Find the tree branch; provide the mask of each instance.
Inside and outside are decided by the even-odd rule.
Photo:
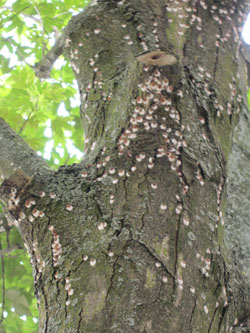
[[[11,247],[8,247],[4,249],[0,250],[0,256],[4,256],[6,254],[10,253],[15,250],[18,249],[23,249],[23,247],[19,244],[14,244],[16,245],[12,245]]]
[[[63,50],[65,37],[64,32],[56,41],[54,45],[47,53],[42,59],[41,61],[35,64],[34,68],[36,76],[41,79],[45,79],[50,77],[50,73],[55,62],[59,56],[63,54]],[[98,4],[98,0],[93,0],[85,7],[85,11],[89,6],[94,6]],[[34,8],[38,11],[36,7]]]
[[[50,170],[48,166],[44,160],[36,154],[22,138],[18,136],[2,118],[0,118],[0,178],[4,179],[9,177],[16,169],[20,169],[29,176],[31,176],[39,171],[41,173],[48,173]]]
[[[55,44],[47,53],[40,62],[36,63],[34,67],[35,72],[36,76],[40,78],[41,79],[49,78],[50,77],[50,73],[52,69],[54,63],[57,59],[63,52],[64,38],[64,34],[57,39],[57,40]]]

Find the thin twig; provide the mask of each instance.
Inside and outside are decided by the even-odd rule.
[[[10,253],[15,250],[18,249],[24,249],[20,246],[22,245],[16,244],[10,247],[8,247],[2,250],[0,250],[0,256],[4,256],[5,254]]]
[[[23,55],[19,49],[19,46],[16,45],[17,49],[17,53],[18,53],[22,61],[31,68],[33,68],[33,66],[28,63]]]
[[[25,13],[20,13],[25,17],[27,17],[33,20],[38,23],[41,23],[41,20],[31,15],[29,15]]]
[[[35,105],[32,109],[27,118],[24,122],[18,133],[19,136],[25,127],[28,121],[33,113],[33,112],[38,110],[38,98],[37,96],[37,100]]]
[[[27,118],[27,120],[26,118],[18,133],[17,133],[19,136],[24,129],[26,125],[34,110],[35,109],[32,109]]]
[[[68,12],[64,12],[62,13],[58,13],[58,14],[53,17],[56,18],[62,15],[67,14],[68,14]]]
[[[30,68],[33,68],[33,66],[28,63],[23,55],[19,49],[19,45],[17,43],[13,42],[12,38],[10,37],[6,38],[2,38],[0,39],[1,41],[5,41],[10,43],[17,48],[16,49],[16,50],[20,57],[22,61],[26,63]]]
[[[70,158],[70,155],[68,154],[67,158],[64,163],[64,165],[68,165],[67,164]]]
[[[44,39],[45,31],[43,22],[42,17],[38,8],[34,5],[34,9],[35,9],[40,18],[40,22],[42,29],[42,36],[43,40],[42,51],[42,55],[44,58],[46,47],[46,43],[45,45]]]
[[[8,22],[13,19],[13,18],[17,16],[21,13],[26,9],[31,7],[31,5],[26,7],[25,7],[21,10],[9,18],[9,17],[6,18],[4,23],[0,26],[0,29],[4,26],[6,22]]]
[[[8,228],[6,231],[6,236],[7,246],[9,249],[10,245],[10,241],[9,237],[10,231]]]

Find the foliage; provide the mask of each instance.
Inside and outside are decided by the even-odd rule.
[[[77,92],[74,86],[74,75],[68,62],[61,56],[51,73],[51,79],[41,82],[35,75],[33,68],[34,64],[40,60],[58,37],[73,14],[79,13],[91,0],[0,0],[1,11],[0,16],[0,103],[0,117],[4,118],[16,132],[24,138],[34,150],[47,159],[50,166],[56,168],[60,165],[73,163],[78,161],[83,149],[83,138],[79,113],[79,107],[77,101]],[[14,333],[29,332],[37,332],[37,320],[33,321],[38,315],[36,303],[33,292],[33,281],[29,259],[24,249],[16,249],[10,253],[0,256],[0,321],[2,316],[6,317],[0,324],[0,332]],[[16,228],[12,228],[9,233],[1,231],[0,236],[0,245],[3,249],[18,244],[23,248],[23,242]]]
[[[76,0],[78,1],[68,0],[64,1],[58,0],[49,1],[37,0],[17,0],[10,6],[11,1],[0,0],[0,4],[3,8],[0,18],[1,35],[0,42],[0,59],[1,67],[0,74],[2,83],[0,89],[0,115],[10,124],[12,128],[26,140],[32,148],[47,158],[50,166],[73,163],[78,161],[76,154],[68,152],[67,142],[71,142],[71,146],[80,151],[83,149],[83,135],[78,135],[81,129],[78,106],[76,102],[77,92],[73,85],[74,81],[74,76],[69,64],[61,57],[52,72],[51,79],[42,82],[35,76],[33,67],[51,47],[72,15],[72,12],[81,11],[88,1]]]
[[[29,264],[29,257],[23,249],[17,249],[1,257],[0,269],[1,279],[1,295],[0,297],[1,301],[0,316],[6,317],[3,321],[0,327],[0,332],[37,332],[37,322],[38,312],[33,291],[33,281],[30,262]],[[0,235],[0,242],[1,248],[5,249],[15,244],[21,245],[23,243],[17,228],[12,228],[9,233],[3,231]],[[4,288],[5,295],[3,295],[3,286]]]

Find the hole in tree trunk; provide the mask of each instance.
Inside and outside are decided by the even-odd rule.
[[[158,66],[160,66],[173,65],[177,63],[177,58],[173,55],[172,55],[160,50],[155,50],[157,51],[151,51],[147,53],[137,57],[138,60],[143,63],[147,65]]]
[[[160,58],[160,55],[153,55],[151,58],[151,59],[156,60]]]

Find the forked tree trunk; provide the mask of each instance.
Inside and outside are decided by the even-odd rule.
[[[239,30],[249,9],[249,1],[211,1],[124,0],[120,1],[102,1],[72,19],[65,31],[64,50],[71,62],[79,85],[86,149],[84,160],[79,164],[60,168],[57,172],[44,172],[43,168],[30,179],[23,179],[21,173],[16,173],[2,185],[2,197],[9,206],[10,215],[14,216],[32,258],[36,291],[39,303],[39,332],[54,333],[65,332],[126,333],[135,332],[164,333],[243,332],[242,327],[250,327],[250,234],[249,215],[250,193],[250,136],[246,94],[247,81],[245,64],[242,57]],[[22,170],[30,176],[32,172],[20,165]]]

